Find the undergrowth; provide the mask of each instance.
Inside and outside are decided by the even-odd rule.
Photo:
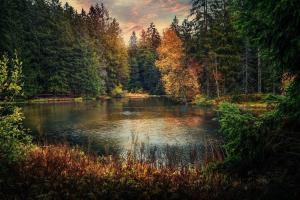
[[[96,157],[88,155],[78,149],[71,148],[67,146],[49,146],[45,147],[36,147],[29,152],[25,160],[16,165],[11,168],[10,176],[0,182],[1,187],[0,198],[5,199],[134,199],[132,198],[142,199],[229,199],[232,194],[226,186],[228,180],[225,175],[215,172],[210,172],[201,168],[179,168],[157,167],[152,163],[146,162],[138,162],[129,159],[125,160],[118,160],[111,157]]]

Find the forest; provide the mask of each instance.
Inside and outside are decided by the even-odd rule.
[[[0,184],[0,199],[170,199],[299,199],[300,133],[300,3],[296,0],[191,0],[189,16],[181,20],[176,16],[161,33],[153,21],[141,31],[133,31],[129,41],[124,41],[121,27],[104,3],[100,2],[90,6],[89,10],[77,10],[68,3],[62,4],[60,0],[2,0],[0,4]],[[23,104],[29,104],[38,99],[63,98],[99,101],[112,101],[116,98],[124,99],[132,95],[169,99],[173,105],[212,110],[218,128],[216,132],[222,139],[221,145],[212,148],[213,159],[206,159],[204,165],[175,166],[169,159],[171,154],[170,149],[166,149],[167,165],[160,166],[149,146],[149,155],[143,155],[146,147],[141,143],[138,151],[140,159],[128,152],[126,159],[111,155],[93,155],[78,146],[71,146],[67,142],[38,144],[24,122]],[[200,154],[193,149],[188,152],[190,157]],[[114,114],[111,107],[107,107],[108,116]],[[133,118],[125,110],[126,120]],[[263,109],[254,111],[249,107]]]
[[[67,3],[63,5],[58,1],[3,1],[1,7],[1,37],[0,54],[11,57],[17,54],[23,64],[24,88],[24,97],[31,98],[43,95],[62,96],[98,96],[111,93],[116,87],[121,87],[130,91],[143,91],[152,94],[167,94],[177,98],[186,98],[190,101],[197,93],[210,97],[217,97],[234,94],[269,93],[279,94],[281,90],[281,79],[285,70],[273,70],[273,64],[266,51],[254,45],[250,38],[237,27],[234,14],[230,9],[230,1],[222,1],[193,1],[190,17],[179,24],[179,20],[175,17],[168,30],[161,35],[153,23],[139,33],[133,32],[127,49],[126,44],[122,39],[120,26],[116,19],[110,16],[109,12],[102,3],[91,7],[89,11],[77,11]],[[171,65],[178,65],[177,70],[166,73]],[[185,74],[180,78],[178,74]]]

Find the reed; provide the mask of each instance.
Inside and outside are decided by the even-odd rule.
[[[29,151],[23,161],[9,168],[9,176],[3,177],[0,172],[0,199],[204,199],[242,199],[261,192],[256,182],[251,181],[252,187],[243,185],[241,181],[237,179],[233,179],[227,175],[211,169],[206,165],[174,165],[174,161],[178,161],[180,157],[172,158],[174,152],[179,150],[170,146],[166,147],[166,156],[169,160],[164,163],[160,163],[156,156],[158,149],[152,146],[150,149],[152,153],[147,156],[142,153],[139,158],[131,156],[118,158],[111,156],[99,156],[87,154],[79,148],[73,148],[67,145],[52,145],[48,146],[36,146]],[[195,159],[198,155],[192,150],[190,159]],[[142,145],[138,152],[146,151],[146,146]]]

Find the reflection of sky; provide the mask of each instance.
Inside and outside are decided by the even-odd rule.
[[[190,0],[101,0],[62,0],[63,3],[68,2],[74,7],[78,10],[84,9],[88,10],[91,5],[102,1],[109,10],[112,16],[117,18],[120,24],[122,29],[125,42],[129,40],[130,35],[133,30],[138,32],[144,28],[145,29],[153,21],[161,32],[164,28],[168,27],[175,15],[180,19],[184,19],[189,14],[190,6]]]
[[[45,137],[51,144],[51,139],[60,142],[68,142],[77,144],[81,144],[85,146],[87,142],[94,146],[94,149],[103,149],[105,145],[120,149],[130,149],[132,142],[132,136],[136,137],[139,144],[142,142],[146,144],[157,145],[175,145],[202,144],[206,142],[206,139],[214,138],[215,126],[212,122],[210,112],[202,109],[187,107],[176,105],[164,101],[161,99],[156,98],[146,100],[140,99],[130,100],[126,99],[114,100],[106,102],[73,103],[51,104],[41,104],[24,106],[25,120],[25,126],[29,128],[43,140]]]

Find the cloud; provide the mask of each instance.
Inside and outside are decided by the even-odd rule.
[[[111,16],[115,17],[119,22],[122,30],[123,37],[126,43],[129,39],[132,32],[133,31],[139,32],[140,31],[147,28],[151,22],[154,22],[160,32],[169,26],[171,22],[175,15],[181,19],[185,18],[189,14],[190,6],[190,0],[101,0],[62,0],[63,3],[68,2],[74,7],[79,10],[83,9],[88,10],[90,6],[99,3],[103,2],[105,6],[110,10]]]

